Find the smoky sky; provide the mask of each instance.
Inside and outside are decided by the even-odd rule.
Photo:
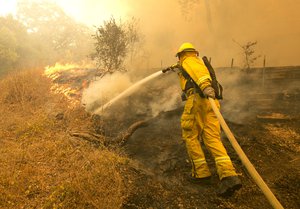
[[[300,21],[300,0],[237,0],[165,0],[161,1],[151,0],[113,0],[109,1],[105,0],[55,0],[66,12],[77,20],[83,22],[91,27],[96,25],[101,25],[105,19],[109,19],[112,16],[125,20],[132,17],[139,19],[139,28],[144,37],[143,48],[140,48],[142,56],[136,60],[143,68],[166,66],[176,62],[174,55],[179,46],[184,42],[192,42],[199,51],[201,55],[205,55],[212,58],[213,66],[229,66],[233,57],[237,66],[241,66],[243,59],[241,49],[233,40],[243,44],[249,41],[258,41],[255,51],[255,55],[262,55],[255,64],[260,67],[263,62],[262,57],[266,56],[266,60],[267,66],[279,66],[300,65],[300,29],[299,25]]]
[[[174,57],[174,53],[182,42],[192,42],[199,49],[200,54],[212,57],[213,63],[218,66],[229,66],[232,57],[236,60],[236,65],[241,64],[242,60],[242,50],[233,40],[243,44],[249,41],[258,41],[255,54],[265,56],[266,54],[267,64],[272,66],[285,65],[296,65],[300,64],[300,29],[299,25],[300,21],[300,1],[294,0],[266,0],[262,1],[256,0],[249,1],[245,0],[207,0],[181,1],[167,0],[158,2],[156,1],[149,1],[127,0],[131,6],[131,14],[139,18],[147,41],[147,47],[150,51],[152,64],[158,66],[162,60],[166,65],[177,60]],[[255,65],[262,65],[262,59],[259,59]]]

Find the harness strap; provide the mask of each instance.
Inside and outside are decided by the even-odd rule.
[[[190,75],[186,72],[182,66],[180,66],[179,69],[181,72],[183,76],[187,81],[186,86],[185,84],[185,89],[182,91],[187,95],[188,95],[188,91],[190,92],[197,93],[201,96],[199,97],[205,98],[205,97],[202,91],[195,81],[192,79]],[[195,91],[189,91],[192,87],[194,90]]]

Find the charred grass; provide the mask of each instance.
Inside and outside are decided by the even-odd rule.
[[[7,76],[0,81],[0,113],[1,117],[0,128],[0,208],[120,208],[126,196],[125,188],[121,173],[122,165],[126,160],[118,154],[104,147],[96,148],[84,141],[70,137],[69,132],[73,129],[82,129],[87,130],[92,128],[91,117],[82,108],[70,104],[63,95],[55,94],[50,92],[51,81],[42,75],[41,71],[24,71],[18,73],[14,73]]]

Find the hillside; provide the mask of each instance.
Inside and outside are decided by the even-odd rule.
[[[190,170],[187,154],[182,140],[179,120],[182,110],[182,103],[178,101],[180,93],[176,91],[177,82],[176,77],[165,75],[141,88],[129,97],[119,102],[104,115],[97,116],[89,113],[81,106],[81,97],[88,85],[95,81],[96,71],[77,67],[59,71],[53,71],[45,77],[43,71],[25,71],[21,73],[11,74],[1,80],[0,109],[1,113],[0,150],[1,155],[0,162],[0,208],[206,208],[210,209],[221,208],[237,208],[241,209],[258,208],[267,209],[271,208],[265,197],[251,179],[226,137],[222,134],[222,139],[243,182],[243,188],[228,199],[216,196],[216,189],[219,183],[211,155],[206,152],[213,177],[211,185],[202,187],[189,183],[186,178]],[[218,69],[218,76],[224,87],[225,98],[222,102],[222,111],[229,125],[244,151],[285,208],[297,209],[300,205],[299,193],[300,183],[300,171],[299,162],[300,152],[299,105],[299,88],[297,84],[300,68],[271,68],[266,70],[264,87],[261,86],[261,68],[248,73],[235,69]],[[165,106],[161,110],[157,106]],[[171,100],[176,101],[170,105]]]
[[[26,71],[19,73],[13,73],[0,80],[0,113],[1,117],[0,126],[0,151],[1,155],[0,162],[0,208],[118,208],[122,205],[127,192],[125,188],[121,171],[126,159],[115,152],[109,150],[103,146],[95,146],[72,133],[85,132],[94,133],[91,116],[79,106],[71,103],[63,94],[57,94],[50,90],[52,85],[51,80],[43,76],[43,71]],[[100,139],[99,145],[103,144]]]

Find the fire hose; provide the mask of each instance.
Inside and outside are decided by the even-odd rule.
[[[212,107],[212,108],[218,119],[221,125],[221,126],[230,142],[236,152],[252,178],[258,186],[262,191],[265,196],[273,207],[275,209],[283,209],[283,207],[279,201],[277,199],[270,189],[256,170],[240,146],[229,128],[220,112],[212,98],[208,98]]]

